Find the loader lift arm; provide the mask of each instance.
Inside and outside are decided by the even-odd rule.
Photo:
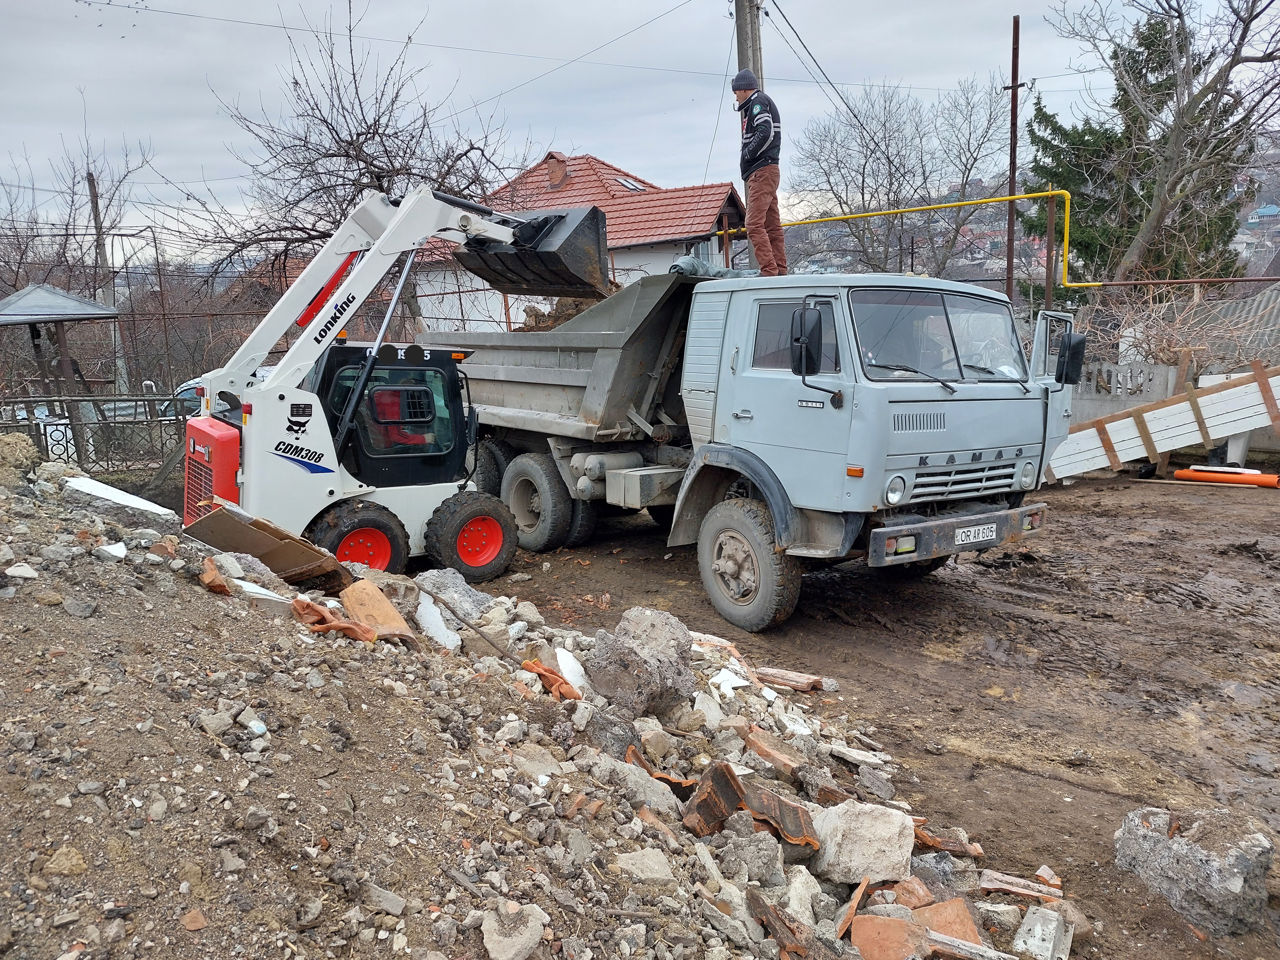
[[[433,237],[460,239],[459,262],[502,292],[543,295],[606,296],[604,219],[598,208],[506,214],[420,186],[398,202],[383,194],[367,194],[225,365],[204,376],[203,413],[211,414],[215,397],[237,402],[242,389],[255,385],[265,389],[296,386],[332,342],[344,322],[363,303],[402,254],[410,256]],[[252,374],[295,322],[306,325],[271,374],[258,385]],[[334,289],[334,281],[350,269]]]

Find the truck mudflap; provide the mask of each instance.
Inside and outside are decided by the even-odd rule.
[[[1046,509],[1046,504],[1039,503],[1012,509],[983,513],[948,516],[881,527],[870,531],[867,564],[874,567],[888,566],[932,559],[968,551],[984,550],[1038,536],[1041,532]]]

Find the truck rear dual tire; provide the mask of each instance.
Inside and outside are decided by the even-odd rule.
[[[475,465],[473,480],[478,490],[496,497],[500,496],[502,478],[507,468],[517,455],[507,442],[486,437],[477,444],[474,451]]]
[[[748,632],[758,632],[785,621],[793,612],[798,602],[803,571],[797,559],[777,550],[773,521],[767,506],[761,501],[741,498],[721,501],[709,510],[701,524],[698,543],[698,565],[704,588],[713,606],[724,619]]]
[[[573,525],[574,503],[553,459],[549,454],[525,453],[512,460],[502,476],[501,499],[514,516],[518,531],[519,547],[535,552],[548,552],[566,544]]]
[[[492,580],[506,571],[515,554],[517,546],[517,525],[511,512],[497,497],[477,491],[464,491],[451,496],[434,511],[427,524],[425,535],[427,553],[436,564],[458,570],[469,583],[477,583]]]

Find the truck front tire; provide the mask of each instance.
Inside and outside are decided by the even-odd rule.
[[[502,500],[514,515],[518,530],[519,547],[535,552],[547,552],[564,545],[569,535],[573,518],[573,501],[551,455],[527,453],[517,456],[504,471],[501,487]]]
[[[701,524],[698,542],[698,564],[705,591],[718,613],[729,622],[749,632],[758,632],[785,621],[795,609],[800,593],[802,570],[796,558],[776,550],[773,520],[763,501],[751,499],[732,499],[719,502],[709,510]]]

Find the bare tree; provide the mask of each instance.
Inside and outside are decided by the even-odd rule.
[[[847,102],[848,107],[812,121],[800,137],[792,184],[808,217],[837,216],[931,205],[943,201],[975,199],[1002,194],[999,153],[1009,124],[1000,99],[999,83],[969,79],[934,104],[926,104],[897,86],[869,87]],[[970,242],[966,228],[982,218],[981,207],[959,207],[952,210],[851,220],[809,233],[809,242],[825,243],[826,250],[872,271],[903,270],[914,262],[916,268],[940,274]]]
[[[253,148],[235,155],[251,169],[250,183],[242,199],[248,210],[223,204],[209,194],[189,227],[219,253],[220,263],[243,265],[269,259],[283,277],[288,258],[309,254],[332,233],[367,190],[401,194],[422,184],[475,200],[506,179],[513,167],[504,130],[491,117],[478,119],[476,129],[465,130],[458,115],[447,115],[443,100],[431,101],[425,89],[425,71],[408,64],[412,33],[387,63],[377,59],[355,37],[360,21],[348,3],[345,25],[335,30],[328,21],[301,36],[289,36],[291,60],[282,77],[284,102],[275,117],[260,103],[255,109],[218,97],[235,124],[250,138]]]
[[[1261,137],[1274,134],[1280,111],[1280,4],[1275,0],[1227,0],[1204,7],[1192,0],[1128,0],[1120,10],[1101,0],[1092,0],[1084,5],[1060,0],[1049,19],[1061,36],[1078,41],[1087,57],[1109,71],[1115,82],[1115,97],[1103,107],[1108,114],[1120,110],[1131,134],[1125,168],[1142,170],[1143,188],[1134,193],[1141,205],[1137,228],[1117,264],[1113,279],[1124,280],[1140,274],[1145,256],[1162,232],[1182,219],[1197,223],[1215,215],[1205,197],[1231,195],[1229,177],[1248,167]],[[1142,21],[1141,56],[1133,37],[1135,16]]]

